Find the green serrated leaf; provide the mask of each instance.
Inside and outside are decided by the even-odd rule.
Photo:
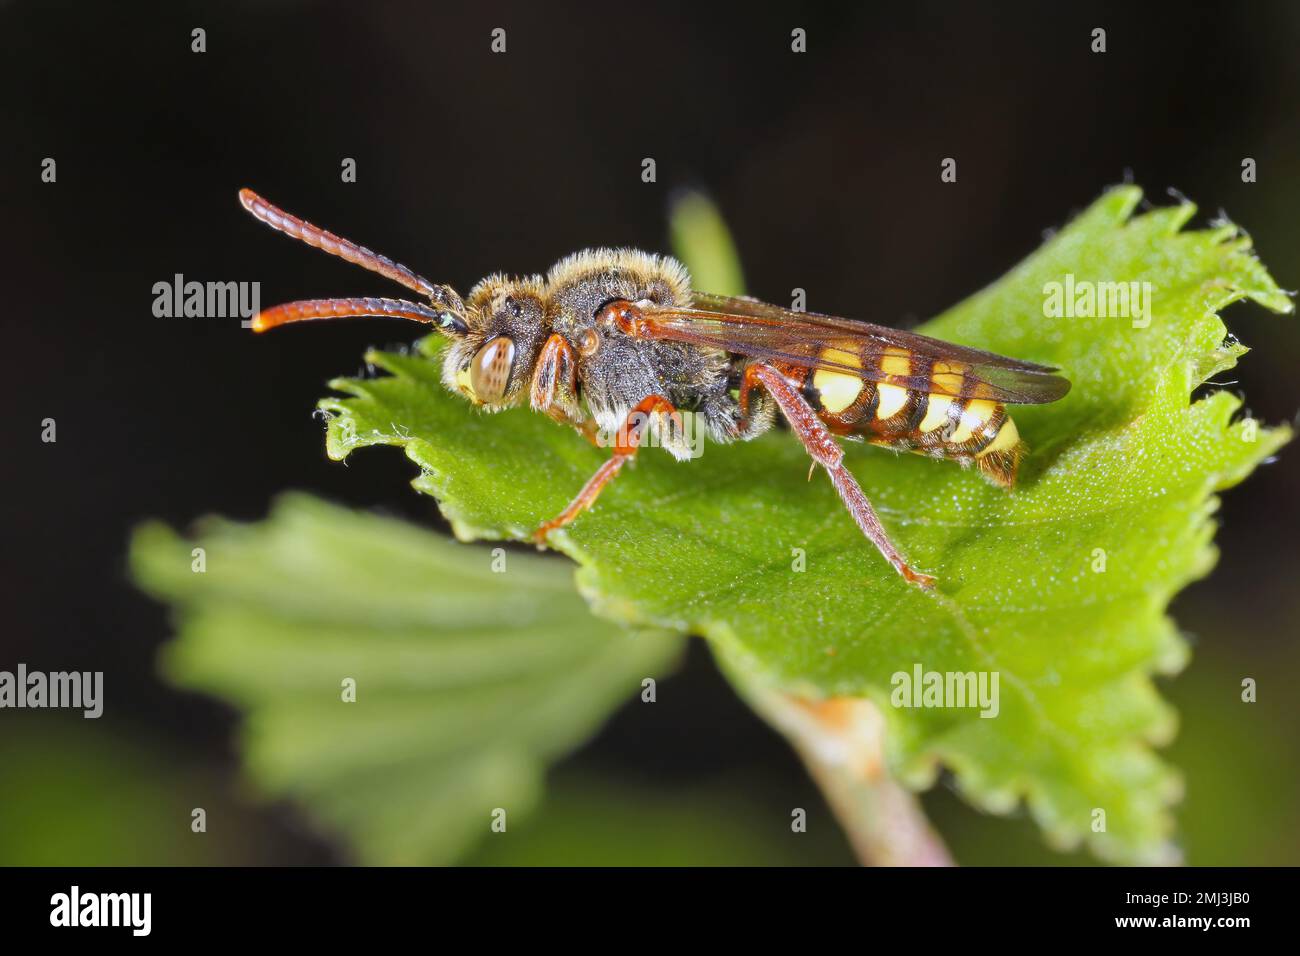
[[[592,617],[573,589],[564,564],[531,555],[473,550],[400,522],[347,511],[298,494],[283,497],[267,521],[253,526],[209,519],[192,542],[157,524],[136,532],[131,553],[134,575],[148,591],[179,606],[181,635],[165,650],[164,669],[176,683],[230,700],[246,710],[245,759],[253,780],[266,794],[299,800],[328,831],[345,835],[362,861],[385,864],[450,863],[489,833],[495,809],[505,809],[507,827],[524,820],[539,798],[546,764],[584,741],[616,706],[636,693],[645,677],[661,676],[681,647],[679,635],[647,630],[632,632]],[[355,702],[344,701],[344,680],[355,681]]]
[[[1176,591],[1212,568],[1214,492],[1236,483],[1290,438],[1290,431],[1235,418],[1241,402],[1224,391],[1190,404],[1191,391],[1209,375],[1232,366],[1243,349],[1225,341],[1217,309],[1244,297],[1281,312],[1292,308],[1234,226],[1182,232],[1195,210],[1188,203],[1131,217],[1141,191],[1124,186],[1111,191],[1007,276],[924,327],[928,334],[1063,368],[1075,387],[1059,404],[1013,410],[1031,450],[1018,489],[1009,494],[950,464],[850,445],[847,459],[897,542],[916,565],[939,576],[938,590],[927,594],[905,584],[862,539],[824,478],[807,482],[808,459],[789,436],[776,433],[743,445],[707,448],[703,458],[683,465],[651,450],[606,491],[597,507],[551,541],[581,564],[578,585],[598,611],[615,619],[703,634],[748,679],[807,695],[866,695],[886,713],[888,765],[908,785],[924,788],[947,766],[968,799],[988,811],[1007,812],[1023,799],[1052,842],[1065,848],[1085,839],[1103,858],[1147,862],[1173,860],[1169,806],[1179,795],[1179,778],[1150,750],[1175,732],[1175,714],[1157,697],[1151,675],[1177,671],[1188,652],[1165,608]],[[438,342],[426,338],[414,354],[371,352],[367,360],[391,375],[333,382],[346,397],[325,399],[328,454],[337,460],[368,444],[401,446],[422,471],[414,486],[435,497],[460,538],[520,538],[562,508],[605,454],[524,409],[488,417],[477,414],[439,385]],[[1000,676],[1000,711],[993,720],[968,709],[907,709],[890,706],[891,680],[919,664],[928,672],[996,671]],[[1045,316],[1048,282],[1151,283],[1150,322],[1139,329],[1131,319]],[[795,548],[806,554],[806,572],[792,571]],[[1095,810],[1105,811],[1105,830],[1094,829]]]

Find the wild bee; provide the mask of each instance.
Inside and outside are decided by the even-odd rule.
[[[277,230],[396,281],[428,302],[379,298],[339,298],[296,301],[262,311],[252,321],[257,332],[292,322],[329,318],[394,317],[430,324],[449,339],[441,375],[447,388],[489,412],[526,404],[598,443],[598,435],[616,435],[612,453],[560,514],[538,526],[533,539],[538,543],[594,505],[601,491],[636,454],[646,432],[680,460],[692,456],[680,413],[692,412],[708,438],[719,443],[753,439],[770,429],[779,410],[816,465],[823,466],[857,526],[906,581],[928,588],[935,578],[913,569],[892,542],[855,478],[844,465],[840,437],[971,465],[999,487],[1012,488],[1025,447],[1005,405],[1053,403],[1071,386],[1055,369],[872,324],[826,315],[792,311],[752,299],[694,292],[685,268],[673,258],[627,249],[590,248],[561,260],[544,276],[513,278],[498,273],[477,283],[464,300],[451,286],[432,283],[401,264],[297,218],[244,188],[239,200],[252,215]]]

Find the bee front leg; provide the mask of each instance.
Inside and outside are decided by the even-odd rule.
[[[746,370],[741,392],[743,406],[748,406],[748,392],[759,385],[772,397],[814,461],[826,469],[836,490],[861,531],[905,580],[925,588],[933,587],[936,578],[913,570],[891,541],[869,501],[853,476],[843,464],[844,452],[809,404],[787,378],[776,367],[762,363],[753,363]]]
[[[570,424],[593,445],[599,445],[595,425],[584,413],[577,394],[576,377],[576,361],[572,348],[561,334],[555,333],[548,338],[539,353],[530,388],[530,404],[533,409],[544,413],[560,424]]]
[[[570,523],[594,504],[604,486],[614,478],[625,464],[636,456],[641,435],[653,414],[668,414],[681,428],[681,417],[673,405],[664,396],[652,395],[643,400],[629,412],[617,436],[614,454],[598,469],[564,510],[554,518],[540,526],[532,536],[534,543],[543,544],[549,532]]]

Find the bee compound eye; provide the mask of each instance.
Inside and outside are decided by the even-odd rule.
[[[491,340],[478,350],[470,366],[470,385],[475,397],[481,402],[490,403],[500,401],[506,392],[515,355],[515,343],[507,336],[500,336]]]

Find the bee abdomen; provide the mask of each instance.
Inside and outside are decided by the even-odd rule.
[[[873,382],[847,372],[822,368],[814,370],[805,381],[805,395],[833,431],[858,433],[874,444],[975,465],[985,477],[1003,487],[1012,486],[1024,448],[1015,425],[1001,403],[973,396],[961,364],[940,361],[918,368],[925,360],[900,350],[886,349],[881,355],[871,357],[880,369],[882,380]],[[862,368],[863,357],[842,347],[822,350],[834,363]],[[892,383],[887,379],[911,377],[913,381],[920,375],[927,376],[934,390],[911,389]]]

